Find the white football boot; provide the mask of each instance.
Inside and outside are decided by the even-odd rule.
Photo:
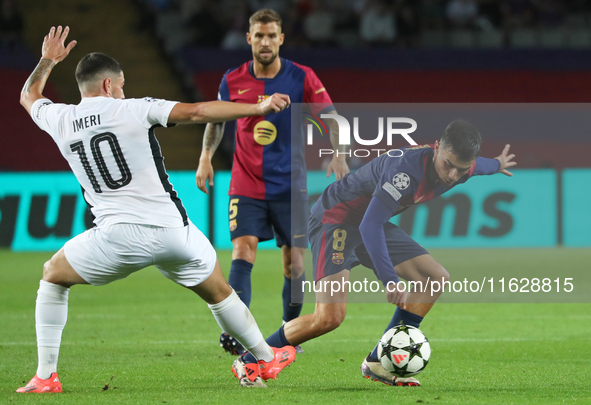
[[[366,357],[361,366],[362,376],[371,380],[381,382],[387,385],[394,386],[420,386],[420,382],[416,378],[412,377],[407,378],[397,377],[391,374],[382,366],[380,362],[369,362]]]

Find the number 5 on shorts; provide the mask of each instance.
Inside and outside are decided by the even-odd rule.
[[[347,236],[347,232],[344,230],[340,229],[336,229],[333,233],[333,249],[336,251],[343,251],[345,247],[345,240]]]
[[[237,216],[238,212],[238,207],[237,205],[239,201],[238,197],[230,200],[229,213],[229,220],[231,220],[235,218]]]

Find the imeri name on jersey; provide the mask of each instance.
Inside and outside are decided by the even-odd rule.
[[[98,115],[91,115],[72,121],[74,133],[82,129],[85,129],[91,126],[100,125],[101,123],[100,118],[100,114],[96,114]]]

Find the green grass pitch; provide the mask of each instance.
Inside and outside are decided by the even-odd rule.
[[[433,354],[427,369],[418,376],[423,385],[419,387],[390,387],[361,378],[359,364],[380,336],[395,307],[387,304],[350,304],[345,322],[336,331],[304,344],[305,352],[266,389],[241,389],[229,370],[234,358],[222,352],[217,343],[220,331],[205,303],[191,292],[173,284],[153,268],[139,272],[122,281],[103,287],[77,286],[71,289],[68,323],[64,332],[58,370],[65,393],[44,395],[16,394],[15,390],[32,377],[36,369],[34,306],[42,265],[51,255],[47,253],[14,253],[0,250],[0,404],[240,404],[269,402],[291,404],[305,403],[464,404],[591,404],[591,304],[437,304],[421,326],[432,343]],[[489,272],[494,273],[495,258],[510,256],[513,266],[554,266],[557,275],[566,261],[587,268],[591,258],[591,249],[513,250],[438,250],[431,253],[454,274],[454,266],[492,266]],[[278,251],[260,251],[253,274],[253,300],[251,308],[265,336],[277,329],[281,320],[281,261]],[[220,262],[227,273],[231,259],[229,252],[219,252]],[[305,304],[304,313],[313,312],[313,304]]]

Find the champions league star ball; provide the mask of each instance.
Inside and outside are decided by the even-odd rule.
[[[382,337],[378,345],[378,357],[383,367],[392,374],[399,377],[409,377],[420,373],[426,366],[429,360],[431,353],[430,345],[424,334],[416,327],[404,325],[400,325],[387,331]]]
[[[404,190],[409,187],[410,183],[410,177],[405,173],[401,172],[396,174],[393,178],[393,184],[396,188],[400,190]]]

